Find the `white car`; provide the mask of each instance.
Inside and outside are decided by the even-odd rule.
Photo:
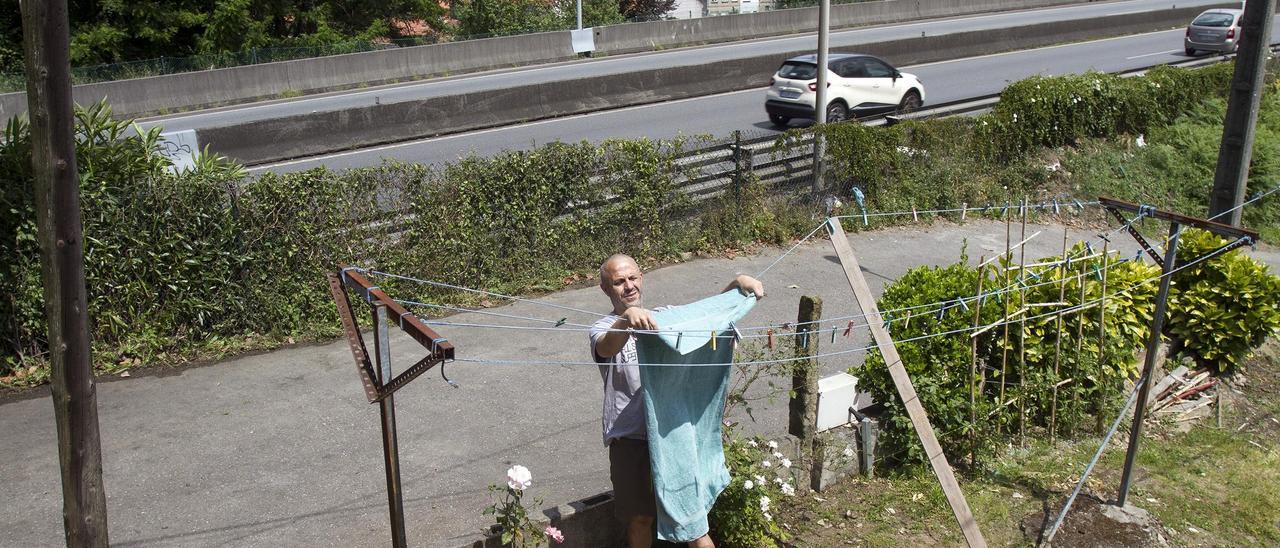
[[[873,56],[861,54],[829,54],[828,59],[826,121],[837,122],[860,116],[893,111],[910,112],[924,104],[925,92],[922,82],[914,75],[901,72],[885,61]],[[817,86],[817,70],[816,55],[808,54],[786,60],[771,80],[770,86],[767,90],[765,107],[771,123],[784,128],[792,118],[816,118],[814,109]]]

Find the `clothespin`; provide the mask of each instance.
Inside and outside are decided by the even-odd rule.
[[[838,330],[837,326],[833,324],[831,328],[831,344],[834,344],[836,339],[836,334]]]
[[[1080,212],[1083,212],[1085,208],[1082,202],[1078,199],[1073,199],[1074,205],[1078,208]]]
[[[1006,203],[1002,209],[1000,215],[1002,219],[1006,214],[1010,206],[1010,205],[1007,201]]]
[[[1065,264],[1064,268],[1069,270],[1071,267],[1072,259],[1072,255],[1068,253],[1065,257]]]
[[[851,333],[854,326],[854,320],[850,319],[844,331],[843,336],[848,337]]]
[[[912,315],[912,311],[908,310],[907,315],[904,322],[904,329],[910,328],[909,327],[910,322]]]
[[[1100,281],[1102,280],[1102,275],[1100,267],[1097,263],[1094,266],[1093,272],[1097,280]]]
[[[887,312],[883,318],[883,325],[884,329],[888,330],[892,321],[892,312]]]
[[[949,306],[949,303],[944,303],[942,307],[939,308],[937,315],[937,320],[942,320],[944,316],[946,310]]]
[[[864,223],[866,227],[869,223],[865,201],[865,197],[861,189],[855,186],[850,189],[856,202],[861,210]]]
[[[1091,242],[1086,241],[1085,244],[1087,255],[1092,255],[1094,251]],[[1102,237],[1101,233],[1099,236]]]
[[[1055,197],[1052,202],[1053,202],[1053,210],[1055,215],[1058,215],[1060,212],[1059,206],[1058,199]]]
[[[743,337],[741,333],[737,327],[736,328],[736,323],[731,323],[730,326],[734,334],[733,339],[735,343],[740,343]]]
[[[791,328],[791,323],[789,322],[785,322],[781,327],[782,330],[790,330]]]
[[[679,348],[681,344],[683,333],[683,331],[679,331],[678,330],[677,335],[676,347]]]
[[[716,344],[717,335],[715,331],[711,331],[711,336],[710,340],[711,350],[714,351],[717,349],[717,342]]]
[[[566,323],[567,319],[568,318],[560,318],[556,323],[554,327],[558,327],[562,326]]]
[[[767,332],[767,345],[770,350],[773,350],[775,347],[774,329],[769,329]]]
[[[1136,253],[1134,257],[1133,261],[1138,261],[1141,259],[1143,252],[1140,248]]]
[[[970,309],[969,308],[965,302],[965,298],[960,298],[958,301],[960,306],[964,311],[968,311]]]
[[[918,222],[919,220],[917,211],[914,205],[912,205],[912,208],[913,222]]]

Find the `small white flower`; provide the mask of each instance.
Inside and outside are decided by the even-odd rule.
[[[749,490],[753,489],[755,485],[752,480],[746,480],[743,485],[744,489]]]
[[[761,466],[765,468],[770,468],[772,467],[772,463],[766,460],[761,462]]]
[[[1035,99],[1034,97],[1030,99],[1031,104],[1036,102],[1036,97]]]
[[[855,456],[855,451],[851,445],[846,445],[845,450],[844,448],[843,455],[847,458],[851,458]]]
[[[795,490],[793,486],[784,482],[780,487],[782,493],[787,496],[795,496]]]
[[[771,441],[768,441],[767,445],[769,449],[776,449],[778,448],[778,444],[774,441],[770,440]]]
[[[767,520],[772,521],[773,519],[772,515],[768,512],[766,512],[768,511],[764,512],[764,516],[766,519]]]
[[[771,500],[766,496],[762,496],[760,499],[760,504],[762,512],[768,512]]]
[[[781,459],[785,456],[783,454],[775,450],[772,454],[773,457],[777,459]]]
[[[522,490],[528,488],[531,484],[531,472],[525,467],[521,465],[513,465],[507,472],[508,486],[514,490]]]
[[[753,476],[753,477],[756,483],[764,485],[765,484],[767,484],[767,480],[763,477],[764,476],[758,475]]]
[[[792,464],[790,460],[786,458],[782,458],[780,462],[780,465],[784,468],[790,468]]]
[[[751,447],[758,447],[758,443],[754,440],[748,440],[747,444]]]

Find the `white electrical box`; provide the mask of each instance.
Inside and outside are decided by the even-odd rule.
[[[847,373],[841,372],[818,381],[817,430],[820,432],[849,423],[851,419],[849,409],[855,405],[857,394],[857,378]]]

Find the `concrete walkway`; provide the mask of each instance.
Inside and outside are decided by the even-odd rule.
[[[384,546],[389,538],[377,407],[366,403],[344,340],[233,359],[214,365],[100,383],[99,400],[111,542],[118,546]],[[600,377],[594,366],[524,366],[454,363],[446,371],[462,388],[449,388],[434,369],[396,394],[408,534],[412,546],[455,546],[473,539],[491,520],[480,512],[489,502],[488,485],[501,483],[510,463],[525,464],[533,473],[530,495],[552,506],[604,492],[610,488],[600,433]],[[0,408],[0,546],[62,545],[61,496],[53,410],[45,389]],[[952,263],[966,240],[971,262],[1004,250],[1004,224],[984,221],[850,235],[853,245],[875,291],[914,265]],[[831,245],[824,238],[801,246],[763,277],[768,295],[743,323],[751,326],[795,320],[799,295],[821,296],[827,317],[858,313]],[[585,333],[442,329],[462,358],[589,361]],[[697,260],[652,271],[646,277],[647,305],[680,304],[717,292],[736,272],[756,274],[785,250],[770,248],[755,256]],[[757,402],[750,430],[780,437],[785,429],[785,395],[773,404]],[[595,286],[558,292],[541,301],[606,312],[607,301]],[[1027,232],[1046,231],[1029,245],[1028,258],[1058,253],[1062,228],[1035,226]],[[561,311],[521,302],[501,309],[505,313],[559,319]],[[391,348],[401,370],[418,354],[413,342],[401,336]],[[863,337],[821,341],[826,350],[838,350],[865,344]],[[861,355],[823,364],[826,375],[855,364]],[[491,323],[492,319],[468,313],[450,319]],[[1072,242],[1094,233],[1072,230]],[[592,317],[570,317],[570,322],[589,323]],[[1114,238],[1131,251],[1127,238]]]

